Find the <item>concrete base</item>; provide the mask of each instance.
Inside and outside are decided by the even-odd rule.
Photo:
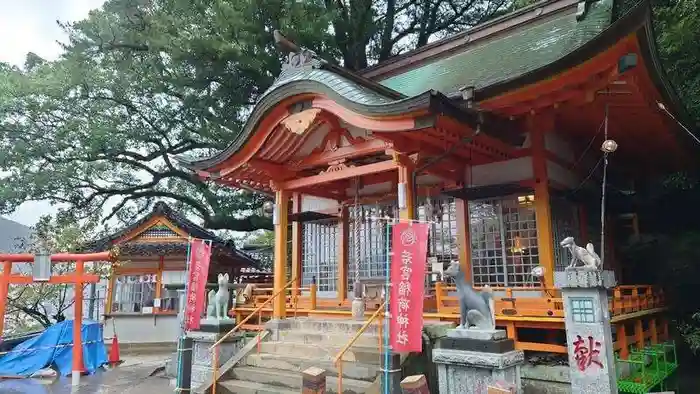
[[[213,350],[209,349],[225,334],[197,331],[190,332],[186,335],[193,340],[192,368],[191,387],[197,387],[203,383],[206,379],[212,376],[214,371],[213,364],[214,359],[213,354]],[[246,344],[246,338],[243,334],[237,333],[232,335],[219,345],[218,350],[218,366],[219,368],[237,353]]]
[[[461,394],[465,393],[486,394],[489,386],[499,382],[512,383],[517,389],[517,393],[522,393],[522,386],[520,376],[520,365],[524,360],[524,353],[520,351],[511,351],[499,354],[440,348],[433,350],[433,362],[437,365],[439,394]]]

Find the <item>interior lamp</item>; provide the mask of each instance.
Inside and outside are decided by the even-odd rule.
[[[518,201],[519,204],[524,205],[532,204],[534,202],[535,198],[535,196],[533,195],[525,195],[523,196],[519,196],[517,197]]]

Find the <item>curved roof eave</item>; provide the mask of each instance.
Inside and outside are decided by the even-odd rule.
[[[256,105],[241,131],[227,148],[211,157],[195,161],[182,156],[176,158],[185,166],[196,171],[205,171],[225,161],[243,147],[253,135],[260,122],[280,103],[296,96],[310,95],[325,96],[347,109],[358,114],[369,117],[391,117],[407,114],[421,110],[431,109],[454,117],[468,124],[476,125],[478,118],[476,114],[468,112],[454,104],[451,100],[441,93],[434,91],[428,91],[416,96],[397,99],[379,96],[375,91],[363,96],[364,88],[356,83],[343,78],[332,72],[324,70],[313,69],[305,71],[308,78],[299,77],[292,79],[285,83],[278,84],[266,92]],[[324,74],[324,78],[319,77],[320,72]]]

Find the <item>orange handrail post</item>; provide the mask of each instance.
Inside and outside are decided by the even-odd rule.
[[[436,302],[438,313],[442,313],[442,305],[443,289],[444,283],[442,282],[436,282],[435,285]]]
[[[311,303],[310,308],[312,310],[316,310],[317,306],[317,285],[313,282],[310,286],[310,299]]]
[[[282,294],[286,292],[296,279],[293,278],[279,290],[266,300],[249,314],[232,329],[221,337],[219,340],[209,347],[209,351],[212,351],[213,361],[213,371],[212,390],[212,394],[216,394],[216,384],[218,380],[218,346],[226,340],[230,336],[238,330],[254,316],[260,313],[264,307],[270,303]],[[260,341],[260,334],[258,334],[258,338],[256,340]],[[258,341],[258,352],[260,345]]]
[[[386,299],[382,303],[369,319],[363,325],[355,334],[350,340],[338,353],[333,360],[333,364],[337,366],[338,372],[338,393],[342,393],[342,358],[346,352],[350,349],[357,340],[367,329],[371,324],[376,319],[383,314],[386,303]]]

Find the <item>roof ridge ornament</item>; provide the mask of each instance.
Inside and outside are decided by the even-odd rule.
[[[275,30],[273,34],[276,45],[281,52],[287,55],[287,62],[282,65],[282,72],[289,70],[295,70],[311,68],[320,68],[323,62],[313,50],[301,47],[284,36],[279,30]]]

